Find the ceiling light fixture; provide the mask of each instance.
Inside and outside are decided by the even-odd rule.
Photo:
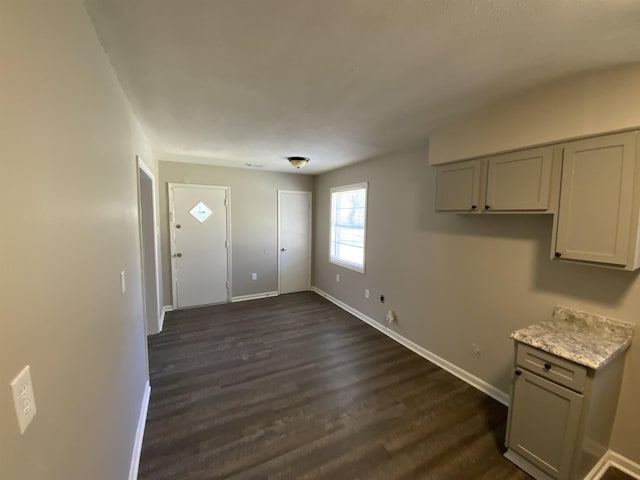
[[[305,166],[309,162],[309,158],[308,157],[296,156],[289,156],[291,157],[287,157],[287,159],[291,164],[293,166],[298,169],[299,169]]]

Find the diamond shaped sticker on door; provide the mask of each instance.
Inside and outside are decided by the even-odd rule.
[[[201,223],[207,220],[207,218],[213,213],[204,203],[200,202],[194,206],[189,212],[193,217]]]

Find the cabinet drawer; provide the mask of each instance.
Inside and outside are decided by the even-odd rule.
[[[518,343],[516,361],[517,365],[534,373],[573,390],[582,393],[584,389],[586,377],[586,367],[582,366],[532,347]]]

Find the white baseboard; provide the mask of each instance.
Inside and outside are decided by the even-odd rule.
[[[391,329],[377,322],[371,318],[320,289],[316,287],[311,287],[311,290],[317,293],[333,303],[386,335],[412,351],[440,367],[474,387],[503,404],[509,406],[509,395],[490,384],[437,355],[403,336]]]
[[[162,307],[160,319],[159,324],[159,332],[162,332],[166,313],[173,311],[173,306],[169,305],[166,305]]]
[[[272,291],[270,292],[266,292],[241,296],[232,297],[231,302],[239,302],[252,300],[266,298],[280,295],[278,291]]]
[[[137,428],[133,448],[129,473],[129,480],[137,480],[138,476],[138,472],[146,421],[150,397],[151,388],[149,382],[147,380],[141,404]]]

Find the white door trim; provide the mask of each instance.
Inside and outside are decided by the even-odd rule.
[[[311,270],[313,253],[313,249],[311,248],[312,242],[313,202],[313,196],[311,191],[286,190],[282,190],[278,189],[277,216],[278,229],[277,250],[277,260],[278,294],[281,294],[281,253],[280,251],[282,247],[281,242],[282,237],[281,232],[281,197],[283,193],[288,194],[303,194],[308,197],[309,201],[308,230],[308,241],[310,246],[309,263],[308,267],[309,277],[308,288],[311,289]]]
[[[173,309],[177,309],[177,294],[176,283],[177,273],[175,270],[175,262],[172,260],[175,253],[175,231],[174,222],[175,218],[174,211],[174,187],[198,189],[206,189],[225,190],[227,233],[226,231],[227,250],[227,301],[231,303],[232,295],[232,263],[231,218],[230,211],[231,207],[230,190],[230,186],[223,186],[196,184],[168,183],[169,209],[170,250],[171,277],[172,297],[172,303]]]
[[[160,332],[162,328],[162,311],[160,285],[160,265],[158,261],[159,249],[159,227],[157,219],[157,190],[155,177],[151,169],[143,160],[139,155],[136,155],[136,175],[138,191],[138,209],[139,215],[141,208],[140,175],[140,170],[151,180],[152,186],[152,192],[153,212],[152,212],[154,231],[155,271],[155,285],[157,305],[157,309],[159,317],[156,320]],[[142,273],[144,271],[142,244],[142,224],[139,216],[139,222],[140,248]],[[146,308],[146,298],[143,302],[143,309]],[[147,316],[145,311],[145,332],[146,330],[146,320]],[[145,290],[143,284],[143,294]]]

